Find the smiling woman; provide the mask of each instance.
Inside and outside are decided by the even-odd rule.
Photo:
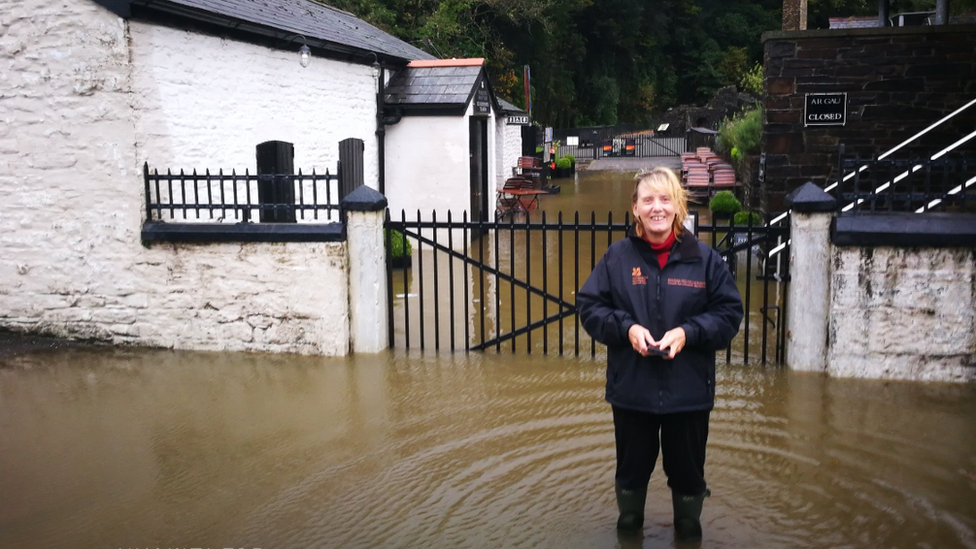
[[[688,215],[687,194],[674,171],[663,166],[637,175],[632,200],[637,235],[657,245],[666,242],[670,237],[679,235]]]
[[[648,484],[659,453],[663,454],[673,505],[675,535],[678,540],[693,540],[702,538],[700,518],[704,499],[709,493],[703,476],[710,409],[714,408],[715,351],[728,345],[737,333],[743,316],[742,302],[734,280],[719,254],[682,227],[688,213],[686,195],[675,173],[666,167],[637,175],[631,202],[636,223],[625,238],[611,245],[576,296],[582,326],[594,339],[607,345],[607,374],[606,399],[612,406],[616,444],[615,491],[619,513],[617,530],[628,535],[642,531]]]

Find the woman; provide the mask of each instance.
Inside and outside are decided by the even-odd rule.
[[[659,168],[638,175],[632,197],[634,225],[626,237],[610,246],[579,292],[576,302],[583,326],[592,337],[608,347],[606,399],[612,406],[616,444],[616,496],[620,513],[617,524],[618,531],[639,531],[643,525],[647,486],[660,449],[673,500],[675,536],[682,541],[701,538],[700,514],[704,498],[709,494],[703,477],[709,414],[715,403],[715,350],[727,347],[738,331],[744,310],[735,282],[721,256],[682,227],[687,215],[687,195],[672,169]]]

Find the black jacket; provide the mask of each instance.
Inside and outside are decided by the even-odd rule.
[[[627,237],[612,244],[590,275],[577,296],[576,303],[584,329],[595,339],[608,347],[606,400],[614,406],[653,413],[671,413],[711,409],[714,405],[715,383],[715,351],[727,347],[738,331],[744,313],[740,294],[725,262],[710,246],[700,242],[689,231],[684,231],[670,252],[666,265],[661,269],[651,247],[631,230]],[[669,330],[681,325],[686,333],[686,346],[672,361],[653,356],[643,357],[632,348],[627,333],[635,323],[646,327],[657,341]]]

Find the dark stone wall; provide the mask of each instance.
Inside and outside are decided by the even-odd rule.
[[[976,97],[976,25],[954,25],[950,26],[768,32],[764,34],[764,107],[762,149],[766,154],[765,177],[761,187],[761,207],[768,212],[783,212],[785,195],[809,180],[823,187],[838,179],[838,147],[843,144],[847,153],[870,157],[882,154]],[[976,104],[960,115],[898,151],[893,158],[918,158],[933,154],[976,129]],[[804,94],[824,92],[848,92],[847,121],[845,126],[803,126]],[[974,154],[976,143],[970,142],[959,154]]]
[[[727,86],[717,90],[712,99],[705,106],[681,105],[671,109],[656,118],[654,127],[662,123],[669,123],[669,135],[682,135],[691,128],[696,127],[717,130],[723,119],[730,118],[744,108],[753,106],[761,99],[753,93],[737,91],[736,86]]]

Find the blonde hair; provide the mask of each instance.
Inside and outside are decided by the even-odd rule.
[[[681,185],[679,177],[672,169],[664,167],[657,167],[650,170],[641,172],[636,175],[634,189],[632,195],[632,205],[636,204],[638,196],[638,190],[641,185],[658,188],[668,195],[675,207],[675,217],[673,223],[672,230],[676,238],[680,237],[683,229],[683,225],[688,216],[687,192]],[[644,237],[643,223],[637,222],[635,228],[637,235],[642,238]]]

